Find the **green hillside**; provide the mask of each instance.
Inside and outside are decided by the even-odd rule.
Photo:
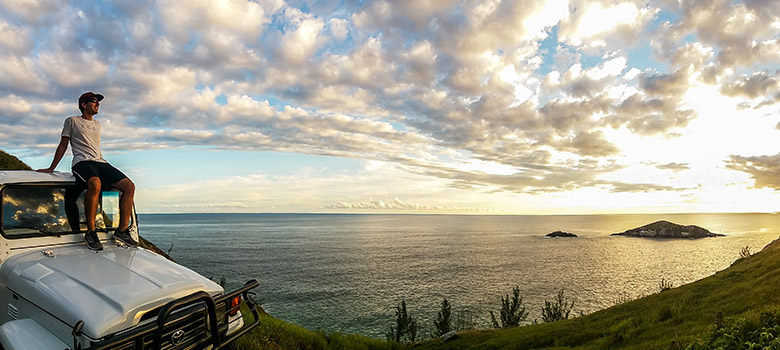
[[[16,157],[5,152],[0,149],[0,170],[33,170],[29,166],[20,160]]]
[[[584,316],[562,321],[503,330],[478,330],[462,332],[455,338],[446,342],[436,339],[414,345],[391,343],[359,336],[313,332],[265,315],[261,326],[237,342],[240,349],[508,349],[684,349],[697,340],[705,339],[698,349],[743,349],[762,348],[749,345],[748,335],[777,343],[771,346],[780,345],[780,291],[780,242],[774,241],[758,253],[737,260],[729,268],[699,281],[658,293]],[[732,345],[721,347],[715,346],[713,341],[731,341]],[[718,333],[713,333],[716,323],[724,326]],[[388,318],[388,328],[394,320]]]
[[[415,348],[424,349],[542,349],[557,348],[602,349],[610,348],[627,349],[666,349],[683,348],[695,340],[701,338],[713,327],[720,312],[724,320],[740,318],[756,318],[761,311],[776,310],[780,303],[780,294],[777,289],[780,284],[780,243],[775,241],[756,254],[736,261],[727,269],[699,281],[622,304],[582,317],[554,323],[523,327],[502,331],[477,331],[466,334],[448,343],[431,342]]]

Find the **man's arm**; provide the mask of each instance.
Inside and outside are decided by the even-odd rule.
[[[55,153],[54,158],[49,168],[35,170],[41,172],[49,173],[53,172],[64,155],[68,147],[70,138],[68,137],[62,136],[59,144],[56,149]]]

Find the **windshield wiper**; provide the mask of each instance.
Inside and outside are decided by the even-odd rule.
[[[13,228],[18,229],[28,229],[35,230],[47,236],[52,236],[61,237],[62,233],[63,232],[53,232],[46,228],[47,227],[24,226],[12,226]]]
[[[117,231],[118,227],[108,227],[106,228],[96,228],[95,231],[98,232],[105,232],[105,233]],[[81,230],[73,231],[62,231],[58,233],[63,234],[68,234],[81,233],[85,233],[88,231],[84,229],[79,229]]]
[[[16,225],[11,228],[18,229],[26,229],[35,230],[42,234],[46,236],[55,236],[59,238],[64,234],[86,233],[86,230],[70,231],[62,231],[54,232],[45,227],[27,226],[20,225]],[[119,228],[115,227],[109,227],[105,228],[96,228],[95,232],[104,232],[106,233],[115,231]]]

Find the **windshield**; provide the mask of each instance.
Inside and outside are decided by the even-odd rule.
[[[2,222],[2,235],[8,238],[16,238],[54,234],[81,232],[86,231],[86,222],[84,212],[84,191],[79,191],[73,186],[10,186],[3,189],[1,198]],[[119,204],[119,191],[102,191],[100,198],[95,222],[97,229],[113,229],[118,222]]]

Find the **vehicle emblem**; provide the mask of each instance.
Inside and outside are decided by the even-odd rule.
[[[171,344],[174,346],[181,344],[184,338],[185,332],[185,331],[180,329],[176,331],[171,335]]]

